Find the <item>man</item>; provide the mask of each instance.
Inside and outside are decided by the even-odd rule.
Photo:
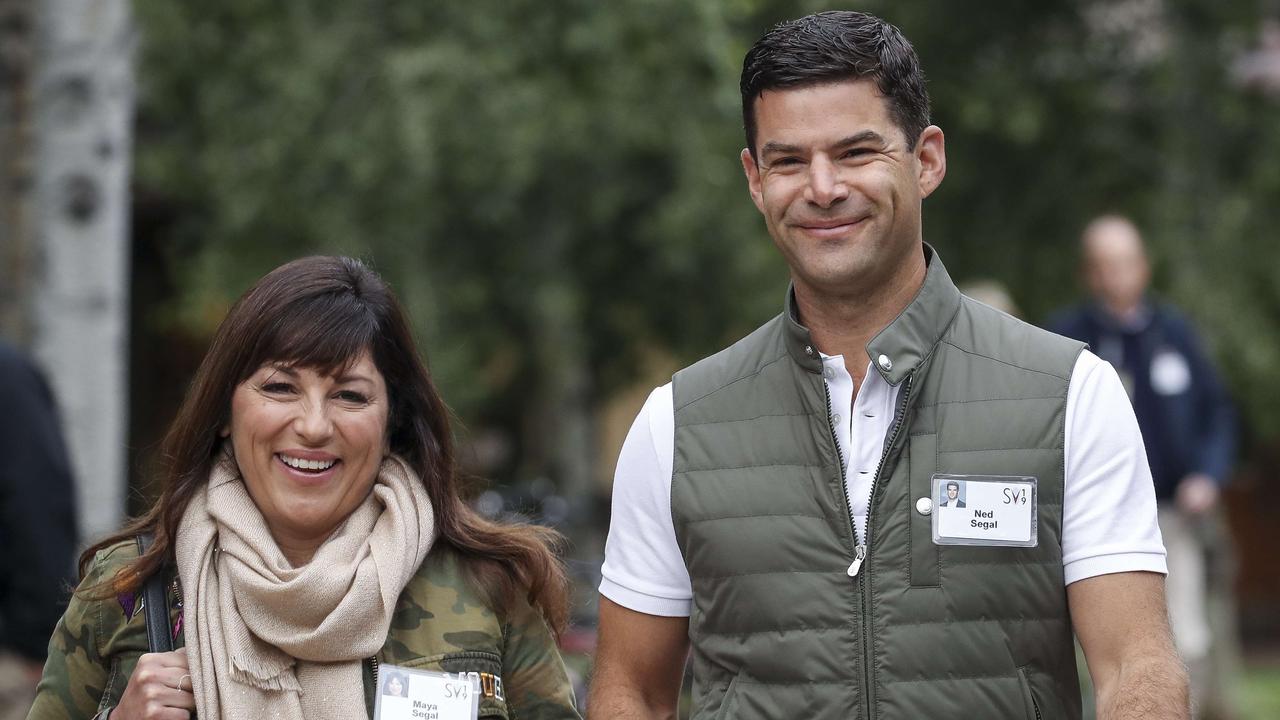
[[[1035,329],[959,295],[933,249],[922,243],[921,204],[946,174],[943,131],[928,122],[928,100],[915,52],[895,27],[861,12],[827,12],[776,26],[746,54],[741,84],[747,145],[740,155],[750,194],[792,273],[785,312],[731,347],[682,371],[651,395],[624,444],[617,470],[601,592],[599,645],[588,713],[592,719],[674,718],[685,657],[692,646],[693,718],[1079,718],[1081,707],[1072,646],[1073,628],[1086,652],[1105,718],[1186,718],[1186,680],[1169,639],[1163,593],[1164,554],[1155,525],[1154,499],[1137,429],[1114,372],[1075,342]],[[946,479],[963,476],[971,519],[947,530],[932,506]],[[1018,505],[996,505],[1001,495],[1018,497]]]
[[[1108,214],[1090,221],[1082,234],[1083,276],[1094,301],[1060,314],[1048,326],[1056,332],[1085,342],[1118,370],[1131,400],[1143,438],[1154,482],[1160,528],[1168,552],[1170,617],[1176,646],[1190,668],[1195,695],[1200,696],[1211,690],[1209,660],[1212,638],[1206,605],[1206,543],[1225,545],[1228,541],[1213,521],[1221,487],[1228,479],[1234,444],[1234,418],[1229,398],[1191,325],[1172,307],[1152,301],[1146,293],[1152,276],[1141,235],[1130,219]],[[1229,702],[1225,696],[1214,701]]]
[[[69,462],[52,396],[40,372],[28,359],[7,343],[0,342],[0,443],[0,720],[26,716],[44,663],[50,635],[65,606],[74,575],[73,571],[77,540],[73,484]]]
[[[940,501],[940,506],[945,507],[965,508],[966,504],[964,500],[959,498],[959,483],[956,481],[948,481],[946,485],[946,496]]]

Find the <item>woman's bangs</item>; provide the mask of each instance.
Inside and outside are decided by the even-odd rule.
[[[372,351],[377,325],[370,310],[350,295],[344,294],[310,298],[295,304],[267,328],[262,339],[260,357],[247,371],[251,373],[263,364],[273,362],[311,369],[328,376],[337,376],[358,361],[362,354]]]

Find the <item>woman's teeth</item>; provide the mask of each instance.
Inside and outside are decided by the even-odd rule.
[[[284,463],[296,469],[312,471],[321,471],[326,470],[335,464],[337,460],[309,460],[291,457],[286,455],[280,454],[279,456]]]

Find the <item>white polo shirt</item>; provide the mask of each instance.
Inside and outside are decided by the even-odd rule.
[[[1157,523],[1154,491],[1143,443],[1128,396],[1112,366],[1085,350],[1076,361],[1069,385],[1065,422],[1065,470],[1062,542],[1065,584],[1098,575],[1132,571],[1166,572],[1165,553]],[[600,592],[609,599],[634,611],[663,616],[689,616],[693,597],[690,580],[676,541],[671,509],[671,490],[674,447],[674,417],[672,387],[669,383],[653,391],[632,426],[621,451],[615,475],[611,518]],[[894,418],[898,388],[889,385],[868,365],[862,390],[854,398],[853,381],[842,356],[823,356],[823,374],[832,402],[832,423],[846,466],[845,478],[850,507],[859,539],[864,536],[872,481]],[[842,568],[849,558],[833,558],[833,568]]]

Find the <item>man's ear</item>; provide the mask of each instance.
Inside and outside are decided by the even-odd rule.
[[[763,213],[764,209],[761,188],[760,168],[749,148],[744,148],[739,155],[748,184],[749,193],[756,207]]]
[[[927,197],[940,185],[946,173],[945,140],[943,132],[939,127],[931,125],[923,130],[917,142],[915,153],[919,163],[918,183],[922,198]]]

